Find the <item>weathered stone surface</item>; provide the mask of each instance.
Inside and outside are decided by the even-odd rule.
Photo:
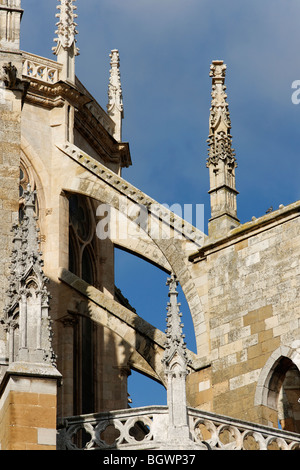
[[[300,253],[300,202],[295,202],[244,224],[238,224],[235,179],[236,160],[232,146],[229,111],[225,89],[225,67],[223,61],[213,61],[211,71],[213,85],[209,129],[209,155],[208,162],[212,213],[207,236],[123,178],[121,169],[131,165],[129,146],[120,138],[123,109],[118,50],[112,50],[108,110],[107,114],[75,75],[76,31],[74,0],[60,0],[59,5],[56,54],[58,62],[19,51],[19,29],[22,12],[19,0],[0,1],[0,93],[0,307],[3,311],[9,275],[9,259],[12,248],[11,226],[18,221],[18,212],[24,202],[21,194],[26,180],[37,193],[39,240],[52,299],[50,312],[54,330],[53,345],[63,382],[57,393],[59,417],[125,408],[128,406],[127,378],[133,368],[166,385],[162,361],[165,335],[143,320],[141,312],[134,312],[129,302],[114,285],[114,247],[118,246],[154,264],[169,274],[174,273],[182,288],[192,316],[198,353],[188,352],[192,368],[186,379],[187,402],[191,407],[277,427],[278,419],[287,430],[300,432],[298,401],[300,357],[300,285],[299,257]],[[33,371],[25,360],[42,357],[42,347],[31,354],[21,352],[18,363],[8,365],[12,352],[19,348],[17,340],[12,349],[6,330],[0,331],[0,378],[23,377],[27,384],[33,376],[45,377],[46,369],[35,363]],[[52,424],[44,422],[37,428],[28,430],[28,448],[53,444]],[[110,236],[103,240],[99,235],[99,221],[104,215],[99,207],[109,207],[120,214],[120,219],[112,223]],[[15,412],[21,400],[36,402],[36,386],[43,390],[43,380],[36,380],[32,396],[11,394],[16,401]],[[4,430],[9,424],[7,395],[2,399],[1,418]],[[20,449],[23,424],[15,432],[15,447]],[[8,12],[14,19],[14,29],[8,34]],[[36,326],[31,319],[28,332],[36,331]],[[218,429],[228,422],[218,418]],[[142,214],[147,219],[140,218],[142,229],[135,221]],[[166,429],[161,416],[156,423]],[[265,438],[260,438],[261,447],[267,446]],[[22,326],[20,335],[23,342],[25,330]]]

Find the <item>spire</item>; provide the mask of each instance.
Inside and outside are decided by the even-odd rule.
[[[186,395],[186,377],[188,374],[188,367],[190,362],[187,356],[186,345],[184,341],[184,336],[182,332],[181,314],[179,310],[180,305],[177,300],[178,294],[177,290],[178,282],[175,275],[173,273],[167,281],[169,288],[169,301],[167,309],[167,323],[165,351],[163,361],[165,368],[165,372],[167,379],[167,397],[169,412],[169,438],[172,440],[189,440],[190,437],[189,432]]]
[[[79,55],[79,50],[76,45],[76,36],[78,33],[76,29],[77,25],[75,21],[78,15],[74,13],[77,9],[73,2],[77,0],[57,0],[61,3],[56,8],[61,11],[55,15],[60,20],[56,23],[57,29],[55,32],[58,36],[53,40],[58,44],[53,49],[53,53],[58,56],[58,61],[64,65],[64,75],[63,79],[70,80],[74,82],[75,78],[75,56]]]
[[[8,300],[2,321],[8,333],[8,350],[9,364],[17,362],[28,363],[43,363],[48,365],[55,366],[55,356],[52,349],[52,336],[51,321],[48,313],[50,296],[46,286],[48,280],[43,271],[43,263],[39,246],[35,212],[35,200],[36,194],[29,189],[24,192],[25,200],[23,222],[13,225],[13,246],[10,271],[9,286],[7,293]]]
[[[107,106],[108,114],[112,119],[115,123],[115,129],[114,136],[116,140],[120,142],[122,138],[122,120],[124,116],[123,103],[122,91],[120,75],[120,59],[118,50],[115,49],[111,51],[110,58],[111,58],[110,65],[111,65],[108,92],[108,104]]]
[[[210,69],[210,75],[212,78],[212,98],[209,122],[209,135],[208,142],[209,148],[208,152],[207,167],[209,168],[210,178],[211,216],[209,226],[210,235],[214,236],[225,232],[238,225],[236,199],[237,192],[235,186],[235,169],[237,166],[234,149],[232,147],[231,124],[228,106],[225,82],[226,66],[222,61],[216,60],[212,62]]]
[[[185,336],[182,331],[183,325],[181,321],[182,314],[179,309],[180,305],[177,300],[178,296],[177,285],[178,287],[178,281],[175,275],[172,273],[170,278],[168,278],[166,286],[169,286],[169,291],[168,295],[170,300],[167,309],[167,322],[165,352],[163,361],[166,368],[166,373],[168,373],[175,357],[177,362],[179,359],[182,367],[182,373],[187,373],[187,367],[189,363],[186,350],[186,344],[184,341]]]

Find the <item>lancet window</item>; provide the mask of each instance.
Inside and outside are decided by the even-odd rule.
[[[92,204],[89,199],[77,194],[73,194],[69,196],[69,270],[90,284],[95,286],[97,279],[97,275],[95,265],[95,260],[96,256],[95,249],[96,244],[94,239],[96,232]]]

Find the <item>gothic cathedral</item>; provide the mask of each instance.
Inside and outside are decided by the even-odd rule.
[[[212,60],[210,74],[212,80],[211,109],[207,111],[208,128],[207,188],[210,195],[211,210],[207,235],[122,178],[122,170],[132,165],[129,143],[122,141],[123,106],[119,51],[113,48],[108,66],[108,99],[104,109],[78,79],[75,68],[78,53],[75,0],[59,0],[54,60],[20,50],[20,34],[23,12],[20,0],[0,0],[0,392],[0,444],[2,450],[143,449],[300,449],[300,201],[279,208],[243,224],[239,222],[236,183],[237,158],[232,146],[231,123],[225,83],[226,65],[220,60]],[[146,322],[114,285],[114,251],[117,247],[143,258],[165,272],[169,293],[167,305],[167,330],[163,332]],[[167,406],[130,407],[127,384],[131,370],[136,370],[166,387]],[[191,313],[198,352],[191,352],[185,344],[177,289],[179,284]]]

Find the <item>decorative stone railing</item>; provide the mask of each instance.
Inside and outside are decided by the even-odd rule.
[[[189,408],[190,429],[193,440],[206,442],[211,449],[228,450],[300,450],[300,435],[298,434],[270,427],[244,421],[194,409]]]
[[[141,408],[129,409],[104,413],[77,416],[64,419],[60,427],[58,437],[58,450],[91,449],[100,449],[104,450],[111,449],[155,449],[162,436],[166,435],[164,429],[168,416],[168,411],[167,407],[150,406]]]
[[[48,83],[54,84],[59,80],[60,72],[62,69],[62,65],[56,62],[49,59],[43,58],[26,52],[22,52],[23,61],[23,65],[22,74],[27,77],[32,78]]]
[[[147,407],[65,418],[60,424],[58,434],[57,450],[148,450],[163,449],[168,440],[168,408],[164,406],[151,406]],[[294,433],[272,428],[189,408],[188,411],[191,440],[191,450],[194,444],[204,443],[208,449],[217,450],[300,450],[300,435]]]

